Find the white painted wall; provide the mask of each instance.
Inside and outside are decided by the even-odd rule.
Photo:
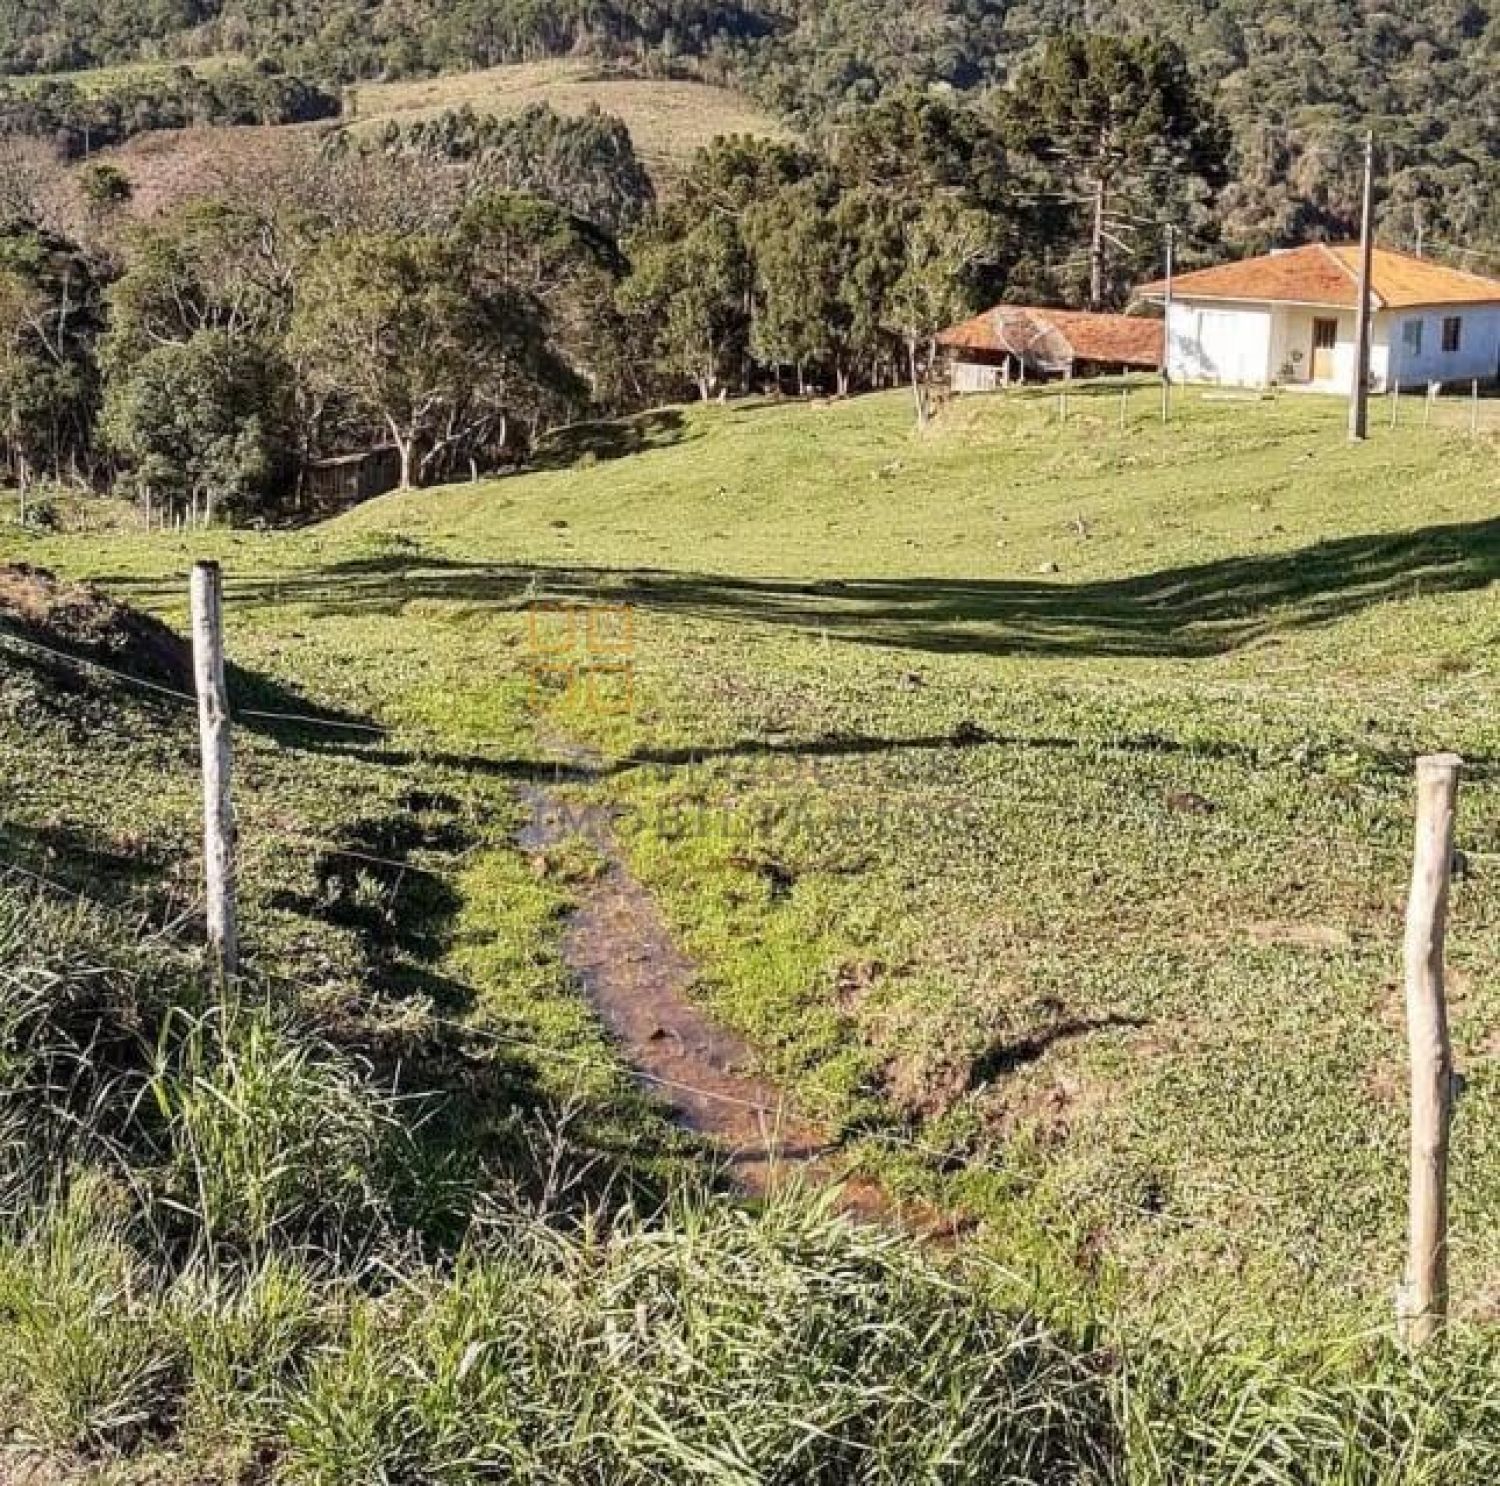
[[[1353,310],[1322,309],[1309,306],[1277,306],[1273,316],[1272,373],[1275,380],[1286,385],[1312,385],[1341,393],[1350,391],[1356,357],[1356,316]],[[1313,320],[1330,318],[1337,321],[1332,375],[1313,383]],[[1377,311],[1372,328],[1371,375],[1375,388],[1384,390],[1389,364],[1390,316]]]
[[[1274,383],[1310,386],[1341,393],[1350,391],[1356,357],[1356,318],[1353,310],[1278,304],[1233,306],[1180,299],[1173,304],[1169,330],[1172,376],[1177,380],[1256,386]],[[1380,311],[1372,326],[1371,373],[1373,385],[1383,391],[1392,368],[1391,356],[1392,316]],[[1313,383],[1313,329],[1315,319],[1336,319],[1337,328],[1330,375]]]
[[[1005,367],[971,362],[955,359],[951,364],[951,388],[957,394],[988,393],[1008,385]]]
[[[1171,306],[1167,327],[1169,373],[1174,381],[1207,382],[1254,386],[1265,385],[1271,376],[1272,313],[1269,306],[1215,304],[1177,299]]]
[[[1488,305],[1454,306],[1396,311],[1380,317],[1388,321],[1392,353],[1391,376],[1411,388],[1428,382],[1484,380],[1500,375],[1500,304]],[[1461,319],[1460,346],[1456,353],[1442,352],[1443,319],[1455,315]],[[1422,325],[1420,352],[1413,351],[1404,340],[1402,326],[1413,321]]]

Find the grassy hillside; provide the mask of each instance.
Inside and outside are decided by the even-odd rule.
[[[659,181],[680,172],[696,151],[723,135],[741,134],[788,139],[789,131],[764,109],[730,89],[684,80],[648,79],[613,74],[585,61],[551,60],[386,84],[363,84],[350,90],[349,110],[360,128],[394,119],[403,123],[466,106],[481,114],[507,115],[544,103],[563,113],[579,113],[594,107],[625,121],[644,164]]]
[[[601,748],[633,861],[701,968],[699,994],[811,1108],[849,1123],[918,1131],[964,1169],[947,1194],[985,1217],[997,1247],[1020,1241],[1201,1311],[1255,1287],[1337,1315],[1382,1315],[1402,1246],[1402,1029],[1396,977],[1414,754],[1452,746],[1474,760],[1460,832],[1468,849],[1495,853],[1497,481],[1494,441],[1404,427],[1348,449],[1336,403],[1188,401],[1167,430],[1141,388],[1120,431],[1116,394],[1073,399],[1064,425],[1055,394],[960,404],[919,439],[900,400],[662,413],[561,441],[555,470],[495,484],[391,497],[302,536],[202,538],[229,562],[236,653],[303,690],[462,750],[548,760],[564,735]],[[1456,1159],[1456,1294],[1466,1315],[1494,1309],[1500,1150],[1495,1147],[1496,877],[1486,864],[1458,889],[1452,938],[1456,1039],[1471,1081]],[[527,606],[539,599],[633,604],[636,713],[624,719],[559,699],[540,730],[530,711]],[[46,561],[107,577],[119,592],[180,613],[182,541],[119,538],[22,544]],[[934,1176],[875,1142],[861,1156],[892,1179],[931,1186]]]
[[[624,120],[639,155],[658,186],[675,178],[697,151],[722,135],[740,134],[789,139],[789,131],[764,110],[733,90],[686,81],[610,76],[593,64],[558,59],[386,84],[363,84],[349,90],[347,106],[351,129],[368,130],[389,121],[408,123],[452,109],[471,108],[481,114],[508,115],[542,102],[567,115],[597,107]],[[220,188],[236,169],[275,153],[301,148],[317,126],[211,127],[147,132],[97,156],[123,169],[133,184],[132,212],[147,219],[194,195]],[[100,76],[139,75],[149,71],[144,63],[136,69],[110,69]],[[87,87],[92,74],[76,74],[71,79]]]

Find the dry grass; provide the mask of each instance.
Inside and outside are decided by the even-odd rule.
[[[593,63],[559,60],[385,84],[367,84],[349,91],[347,107],[354,128],[364,130],[391,120],[407,123],[466,106],[478,112],[504,116],[544,102],[564,114],[581,114],[593,105],[624,120],[645,165],[659,186],[678,176],[696,151],[721,136],[738,133],[790,139],[789,131],[751,101],[730,90],[694,82],[603,76]],[[269,127],[202,127],[148,132],[94,158],[107,159],[125,172],[133,185],[132,215],[149,221],[192,197],[220,190],[244,168],[265,161],[275,152],[291,151],[328,124]]]
[[[468,106],[481,113],[509,115],[536,104],[548,104],[564,114],[581,114],[593,105],[624,120],[647,167],[658,181],[678,173],[696,151],[720,136],[737,133],[789,139],[789,131],[752,101],[728,89],[690,81],[646,79],[602,74],[597,64],[575,60],[552,60],[387,84],[367,84],[351,91],[350,112],[358,128],[393,119],[407,122]]]

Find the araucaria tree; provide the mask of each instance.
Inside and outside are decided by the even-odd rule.
[[[1040,190],[1077,208],[1069,217],[1083,216],[1088,268],[1087,291],[1090,307],[1099,308],[1117,298],[1124,285],[1116,271],[1140,252],[1142,228],[1155,240],[1149,224],[1186,213],[1190,202],[1221,187],[1227,176],[1228,135],[1212,106],[1194,85],[1183,53],[1172,41],[1071,31],[1050,39],[1038,58],[1019,69],[1000,107],[1009,144]]]

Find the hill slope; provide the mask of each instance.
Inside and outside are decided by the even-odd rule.
[[[161,55],[274,57],[326,80],[410,76],[579,54],[624,61],[651,72],[696,66],[705,79],[744,88],[804,129],[905,85],[977,88],[1004,82],[1018,58],[1050,34],[1075,26],[1171,36],[1217,99],[1233,128],[1240,190],[1232,202],[1232,236],[1253,242],[1313,223],[1345,230],[1354,208],[1359,134],[1369,124],[1379,132],[1392,188],[1386,226],[1410,242],[1422,220],[1429,240],[1446,235],[1467,250],[1497,251],[1494,135],[1500,115],[1500,25],[1490,0],[1433,5],[1421,0],[1393,0],[1382,7],[1310,5],[1303,0],[1173,0],[1147,21],[1129,0],[1102,0],[1083,11],[1069,0],[921,0],[654,0],[642,6],[574,0],[542,7],[510,0],[470,7],[383,0],[372,6],[337,0],[290,8],[264,0],[203,0],[167,5],[79,0],[57,11],[18,0],[0,0],[0,72],[72,69]]]
[[[510,115],[540,103],[564,114],[575,114],[597,108],[624,121],[642,161],[659,182],[680,172],[696,151],[721,136],[742,134],[781,139],[790,138],[790,131],[742,94],[698,82],[613,75],[595,65],[575,60],[554,60],[394,83],[364,84],[350,90],[348,112],[355,128],[363,129],[392,121],[407,123],[451,109],[469,108],[480,114]]]

